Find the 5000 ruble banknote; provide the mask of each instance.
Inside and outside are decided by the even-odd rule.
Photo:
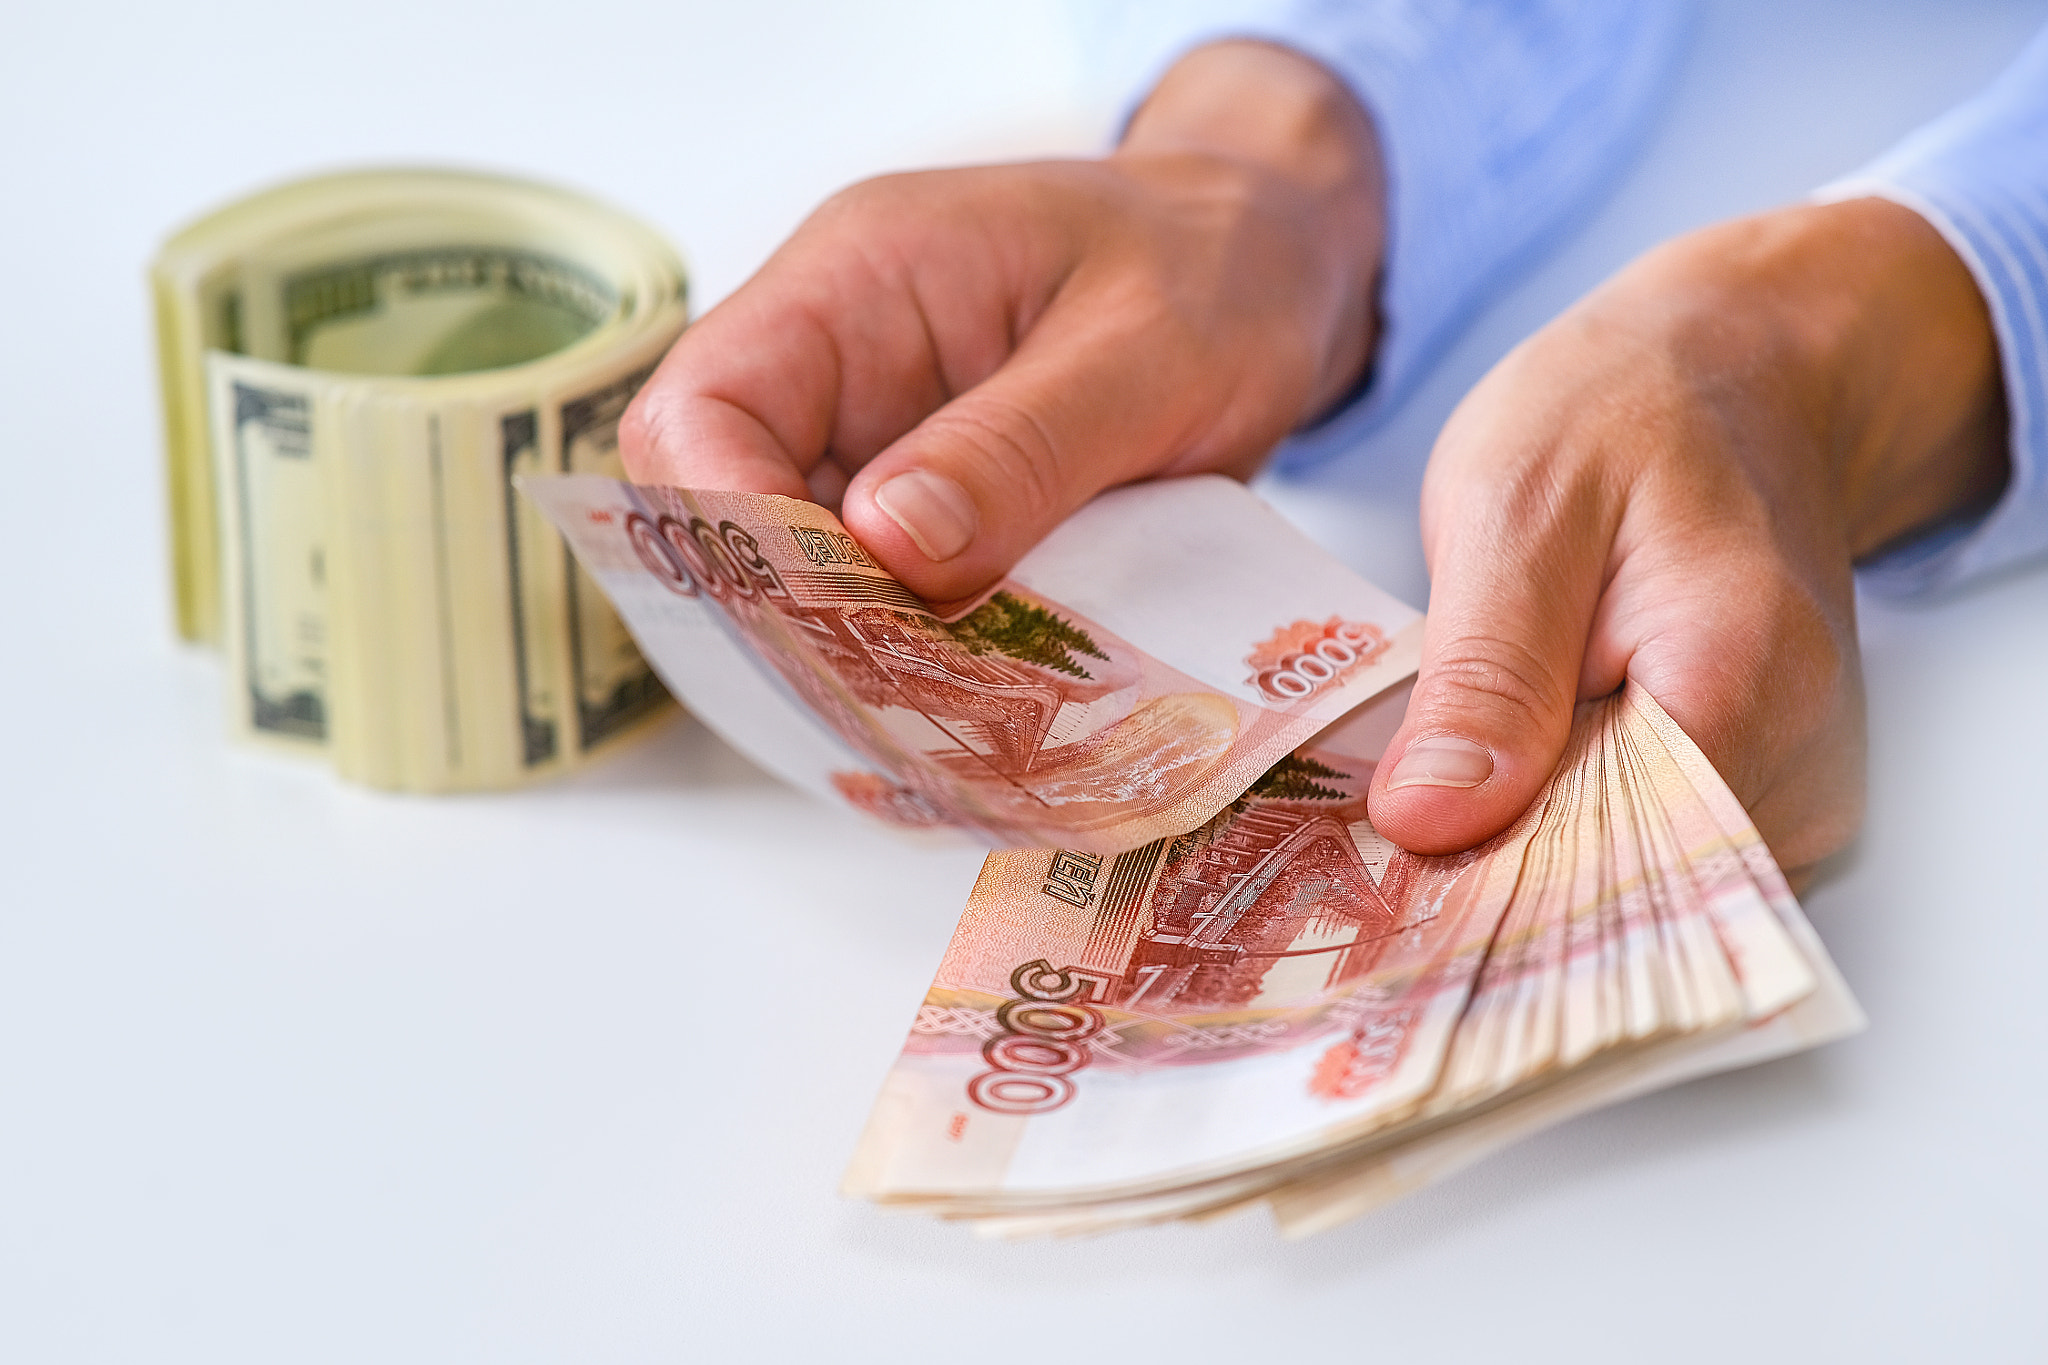
[[[681,700],[764,766],[803,787],[898,826],[954,828],[1003,846],[1053,845],[1109,854],[1196,827],[1233,801],[1280,757],[1362,702],[1412,674],[1419,655],[1421,615],[1344,568],[1238,483],[1211,475],[1108,492],[1073,515],[982,597],[943,619],[875,565],[825,508],[789,497],[642,487],[595,477],[522,479],[521,486],[560,528]]]
[[[1558,776],[1513,828],[1465,855],[1425,858],[1402,852],[1371,828],[1363,793],[1406,701],[1397,691],[1308,743],[1198,830],[1108,858],[1069,849],[992,854],[875,1109],[846,1183],[850,1193],[977,1223],[1000,1235],[1094,1231],[1269,1203],[1289,1232],[1325,1228],[1447,1174],[1529,1132],[1644,1090],[1798,1050],[1855,1032],[1863,1018],[1741,809],[1702,756],[1646,693],[1635,690],[1583,706]]]

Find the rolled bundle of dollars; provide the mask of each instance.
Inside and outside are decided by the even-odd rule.
[[[225,649],[233,729],[243,736],[325,756],[343,776],[381,787],[427,791],[501,786],[565,767],[654,714],[667,698],[603,595],[573,564],[555,531],[512,491],[522,472],[618,472],[616,426],[626,403],[686,322],[685,274],[672,248],[646,227],[608,207],[550,188],[478,174],[384,169],[326,176],[267,190],[187,226],[167,242],[153,266],[180,632]]]

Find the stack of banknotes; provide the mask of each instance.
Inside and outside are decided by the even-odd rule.
[[[1364,794],[1399,721],[1419,655],[1421,617],[1330,559],[1240,485],[1209,477],[1114,491],[1080,511],[984,596],[942,619],[877,567],[826,509],[790,499],[630,485],[586,476],[520,481],[616,605],[655,667],[691,709],[774,772],[898,829],[951,831],[995,845],[855,1154],[846,1189],[884,1204],[969,1220],[993,1235],[1088,1232],[1268,1204],[1291,1235],[1326,1228],[1453,1171],[1520,1136],[1631,1094],[1814,1046],[1860,1029],[1862,1015],[1739,803],[1683,731],[1638,687],[1582,706],[1556,777],[1516,825],[1468,854],[1418,858],[1372,828]]]
[[[425,791],[501,786],[563,769],[658,711],[668,700],[601,593],[573,568],[558,537],[511,489],[522,472],[618,471],[616,428],[625,404],[685,323],[684,272],[671,247],[615,210],[544,186],[459,172],[399,170],[338,174],[279,187],[213,213],[173,236],[153,265],[180,631],[227,653],[231,723],[239,735],[329,760],[344,776],[383,787]]]

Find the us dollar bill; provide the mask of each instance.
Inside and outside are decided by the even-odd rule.
[[[671,248],[650,230],[609,208],[546,186],[453,171],[371,171],[323,177],[277,188],[212,213],[169,239],[153,266],[180,631],[227,654],[231,721],[241,736],[324,758],[345,776],[384,787],[427,791],[502,786],[567,767],[660,712],[668,698],[602,594],[574,564],[559,536],[513,493],[524,473],[618,472],[617,416],[686,321],[685,275]]]

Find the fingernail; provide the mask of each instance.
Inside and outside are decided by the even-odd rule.
[[[973,540],[978,528],[978,511],[965,489],[948,477],[923,470],[910,470],[892,477],[874,490],[875,503],[912,539],[927,558],[935,562],[947,561],[963,552]]]
[[[1440,735],[1425,738],[1410,744],[1390,775],[1385,789],[1391,791],[1413,786],[1467,788],[1479,785],[1491,775],[1494,763],[1490,752],[1480,745],[1456,735]]]

